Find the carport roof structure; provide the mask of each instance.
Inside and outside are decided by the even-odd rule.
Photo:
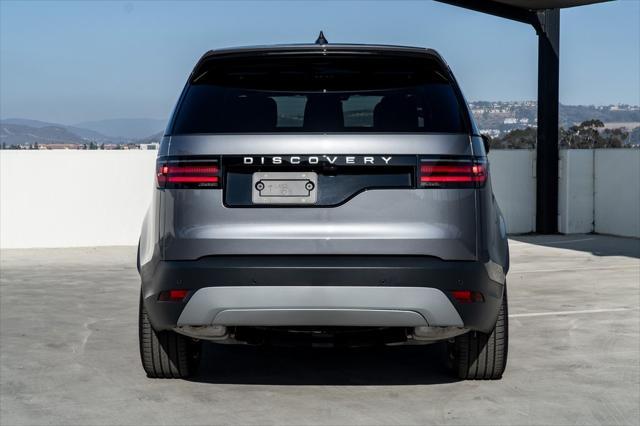
[[[532,25],[538,36],[538,114],[536,177],[536,232],[544,234],[558,233],[558,158],[559,65],[560,9],[602,2],[610,0],[436,0],[444,3]]]

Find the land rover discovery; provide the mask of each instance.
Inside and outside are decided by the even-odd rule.
[[[480,135],[451,70],[438,53],[430,49],[392,46],[329,44],[324,40],[315,44],[226,49],[207,52],[195,66],[178,101],[159,148],[153,201],[144,221],[138,252],[138,268],[141,278],[139,333],[142,363],[148,377],[183,378],[196,372],[202,342],[265,344],[325,344],[340,345],[447,343],[450,368],[463,379],[499,379],[506,367],[508,328],[506,280],[509,258],[504,221],[492,192],[487,141]]]

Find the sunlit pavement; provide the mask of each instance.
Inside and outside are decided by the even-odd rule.
[[[502,381],[464,382],[450,378],[443,366],[443,345],[355,350],[260,348],[245,346],[205,346],[203,371],[191,381],[147,379],[138,360],[137,315],[139,286],[135,264],[135,247],[65,249],[9,250],[1,251],[0,322],[0,424],[13,424],[488,424],[638,424],[640,389],[640,240],[591,235],[514,237],[510,242],[512,267],[509,273],[510,339],[508,368]]]

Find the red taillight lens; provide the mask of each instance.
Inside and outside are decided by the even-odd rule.
[[[188,290],[180,289],[173,289],[175,290],[164,291],[159,294],[158,300],[161,301],[182,302],[186,298],[188,294]]]
[[[479,292],[467,290],[457,290],[452,292],[453,298],[460,303],[465,303],[484,302],[484,296]]]
[[[220,185],[220,169],[217,163],[159,163],[157,171],[157,183],[160,188],[179,188],[183,187],[190,188],[218,188]]]
[[[478,187],[483,186],[487,178],[487,171],[486,164],[470,160],[457,161],[451,160],[439,160],[423,159],[420,166],[419,183],[421,187]]]

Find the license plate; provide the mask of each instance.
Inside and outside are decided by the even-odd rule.
[[[315,204],[317,200],[317,174],[314,172],[258,172],[253,174],[252,179],[252,202],[255,204]]]

